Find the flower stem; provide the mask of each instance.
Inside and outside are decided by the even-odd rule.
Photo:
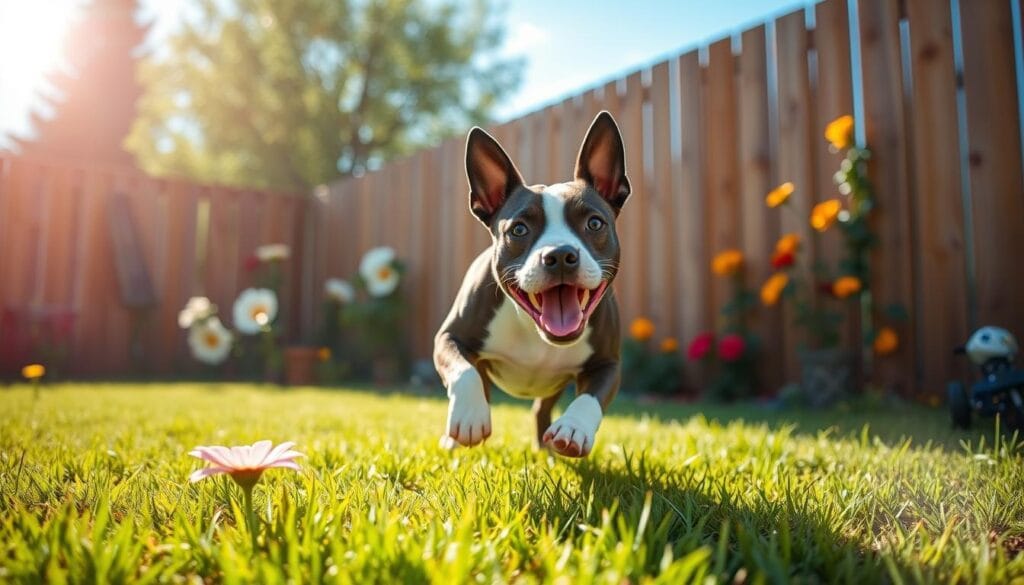
[[[257,550],[258,544],[257,540],[258,536],[258,529],[257,520],[253,506],[252,493],[255,486],[243,487],[245,512],[246,516],[246,524],[249,530],[251,539],[252,551],[255,556]]]

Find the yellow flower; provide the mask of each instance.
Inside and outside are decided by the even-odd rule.
[[[847,148],[853,144],[854,120],[852,116],[848,115],[844,115],[834,120],[827,125],[824,134],[825,137],[835,150],[841,150]]]
[[[899,339],[897,334],[893,328],[889,327],[883,327],[877,333],[874,340],[873,345],[874,352],[881,356],[888,355],[896,351],[899,345]]]
[[[320,362],[325,362],[331,359],[332,353],[330,347],[320,347],[317,351],[317,357]]]
[[[30,380],[35,380],[45,376],[45,367],[40,364],[31,364],[23,367],[21,372],[23,377]]]
[[[777,207],[785,203],[793,192],[795,188],[792,182],[787,182],[780,185],[768,193],[765,199],[767,205],[771,208]]]
[[[835,280],[832,286],[832,291],[835,296],[840,299],[844,299],[861,291],[862,285],[861,281],[857,278],[852,276],[844,276]]]
[[[723,276],[728,276],[737,273],[742,265],[743,261],[743,254],[738,250],[730,249],[717,254],[712,261],[712,270],[716,275]]]
[[[800,236],[796,233],[790,233],[781,237],[777,242],[775,248],[775,253],[779,255],[788,254],[794,254],[799,249],[800,241]]]
[[[836,220],[843,204],[839,199],[831,199],[818,204],[813,208],[810,219],[811,226],[818,231],[822,232],[828,229]]]
[[[783,272],[779,272],[772,275],[763,285],[760,292],[761,301],[766,306],[772,306],[777,303],[783,291],[789,282],[789,278],[787,274]]]
[[[644,317],[640,317],[633,320],[630,326],[630,334],[636,341],[645,341],[651,338],[654,332],[654,325],[652,321]]]
[[[667,337],[661,341],[660,348],[663,353],[673,353],[679,350],[679,344],[678,340],[672,337]]]

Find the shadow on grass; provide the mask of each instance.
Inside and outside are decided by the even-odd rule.
[[[656,572],[669,550],[676,560],[704,546],[710,549],[712,573],[723,582],[759,582],[758,572],[770,583],[808,582],[843,583],[888,582],[894,571],[904,576],[912,572],[892,558],[885,559],[842,534],[846,522],[840,509],[823,509],[806,490],[788,489],[784,497],[771,501],[759,490],[741,490],[747,501],[742,501],[699,466],[672,469],[651,465],[641,455],[625,455],[622,460],[583,460],[574,466],[579,478],[578,494],[569,493],[573,488],[557,484],[548,496],[529,510],[537,523],[550,518],[564,518],[563,535],[589,530],[611,531],[615,541],[634,548],[645,547],[645,570]],[[754,481],[738,472],[735,482]],[[610,510],[610,522],[601,517],[602,510]]]

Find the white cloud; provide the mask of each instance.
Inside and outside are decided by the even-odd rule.
[[[507,55],[517,55],[528,54],[547,44],[551,36],[551,32],[532,23],[525,21],[517,21],[507,30],[503,50]]]

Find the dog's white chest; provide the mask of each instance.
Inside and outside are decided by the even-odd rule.
[[[487,361],[489,376],[496,385],[509,394],[522,398],[548,397],[557,392],[576,376],[592,353],[592,348],[588,341],[591,331],[589,324],[575,343],[567,346],[554,346],[541,339],[530,317],[522,313],[515,303],[504,298],[488,328],[488,335],[480,352],[480,357]]]

